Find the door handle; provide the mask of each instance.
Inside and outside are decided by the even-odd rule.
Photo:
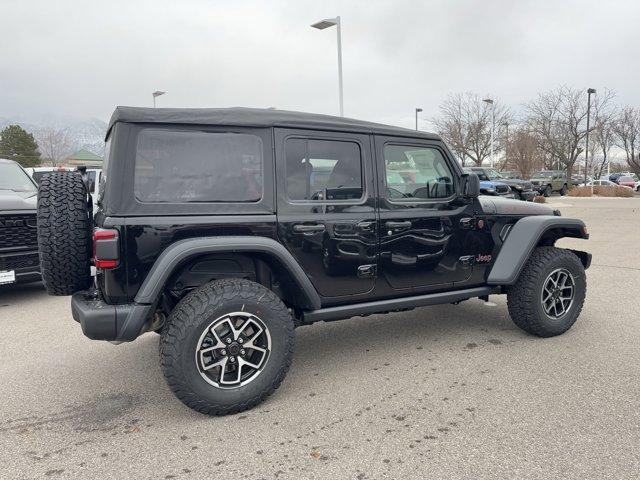
[[[387,221],[385,224],[386,228],[393,230],[404,229],[406,229],[411,228],[412,224],[411,221],[402,221],[398,222],[392,221]]]
[[[370,233],[375,231],[375,227],[376,223],[375,221],[364,221],[360,222],[356,225],[359,230],[366,233]]]
[[[297,224],[293,226],[293,231],[297,233],[310,233],[323,232],[325,229],[325,225],[321,224]]]

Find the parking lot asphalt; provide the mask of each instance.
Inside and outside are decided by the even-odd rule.
[[[158,365],[158,335],[148,333],[133,343],[118,345],[87,340],[71,317],[68,297],[49,297],[39,285],[0,288],[0,478],[41,478],[152,479],[221,478],[230,479],[289,478],[468,478],[638,478],[640,471],[640,287],[640,199],[581,199],[554,197],[549,201],[565,215],[585,219],[591,234],[590,241],[562,240],[560,245],[586,249],[595,255],[588,276],[588,293],[584,312],[571,330],[558,338],[542,339],[523,334],[509,319],[504,296],[492,296],[489,306],[479,300],[299,328],[293,366],[278,392],[252,411],[213,419],[190,410],[171,395]]]

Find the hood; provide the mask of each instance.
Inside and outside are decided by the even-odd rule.
[[[530,182],[525,180],[517,179],[500,179],[499,181],[508,185],[513,186],[521,186],[525,187],[530,185]]]
[[[496,215],[516,215],[521,216],[544,215],[555,215],[554,210],[548,206],[542,204],[518,200],[508,199],[497,197],[480,196],[478,198],[482,206],[484,213]]]
[[[33,191],[29,192],[15,192],[11,190],[0,190],[0,212],[9,211],[31,211],[35,212],[37,208],[37,192]]]
[[[507,185],[507,183],[502,180],[481,180],[480,183],[481,187],[490,188],[491,188],[498,185]]]

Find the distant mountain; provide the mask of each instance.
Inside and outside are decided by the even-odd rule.
[[[74,152],[83,148],[104,158],[104,138],[108,124],[102,120],[93,118],[84,120],[60,117],[47,116],[40,118],[0,117],[0,131],[8,125],[17,124],[29,132],[34,133],[43,128],[53,128],[57,130],[66,130],[71,143],[73,153]]]

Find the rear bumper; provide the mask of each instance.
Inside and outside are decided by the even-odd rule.
[[[80,323],[84,335],[93,340],[103,340],[121,342],[132,341],[147,330],[150,322],[153,306],[137,304],[110,305],[90,291],[81,291],[72,295],[71,306],[73,319]]]

